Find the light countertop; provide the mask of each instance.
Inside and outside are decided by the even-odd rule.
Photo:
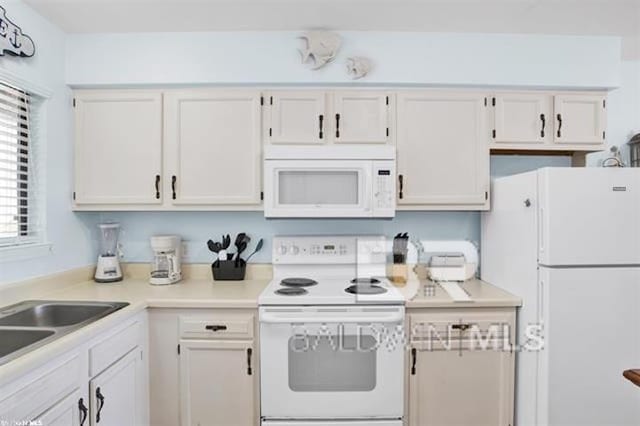
[[[93,269],[88,267],[20,283],[0,286],[0,306],[5,306],[25,300],[71,300],[129,302],[128,306],[112,314],[62,337],[20,357],[0,367],[0,386],[80,344],[115,325],[149,308],[204,308],[257,309],[258,296],[271,280],[271,265],[257,265],[247,270],[247,279],[243,281],[212,281],[210,269],[204,265],[188,265],[183,269],[186,277],[177,285],[153,286],[148,283],[146,265],[126,265],[125,278],[121,283],[107,284],[97,284],[91,280]],[[521,299],[497,287],[479,280],[471,280],[461,284],[474,301],[468,302],[454,302],[441,287],[428,280],[412,279],[399,290],[406,296],[406,308],[469,308],[512,307],[521,306]]]

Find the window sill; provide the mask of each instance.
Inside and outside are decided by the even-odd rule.
[[[35,244],[27,244],[0,248],[0,263],[19,261],[45,256],[51,254],[52,248],[52,243],[37,243]]]

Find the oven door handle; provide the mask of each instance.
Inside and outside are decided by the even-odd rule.
[[[384,315],[351,316],[347,315],[321,315],[305,316],[281,315],[270,313],[261,313],[260,318],[260,323],[273,324],[312,324],[335,323],[352,323],[356,324],[359,323],[392,324],[404,322],[404,316],[402,312],[395,312]]]

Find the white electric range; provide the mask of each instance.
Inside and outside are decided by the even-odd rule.
[[[263,426],[303,426],[307,425],[356,426],[401,426],[403,413],[404,375],[404,296],[385,278],[387,254],[384,237],[327,236],[275,237],[273,243],[273,279],[259,297],[261,372],[261,417]]]

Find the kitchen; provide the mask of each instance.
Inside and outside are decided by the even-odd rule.
[[[622,372],[640,368],[638,301],[637,169],[632,166],[633,137],[640,132],[640,4],[632,1],[589,1],[578,9],[571,1],[479,5],[475,2],[404,2],[400,11],[392,3],[308,2],[313,14],[290,2],[166,2],[156,8],[142,1],[95,3],[13,0],[1,4],[24,49],[0,57],[1,102],[16,111],[28,104],[29,132],[7,142],[31,139],[35,148],[14,158],[27,158],[30,192],[13,190],[2,196],[27,193],[29,212],[0,249],[0,331],[29,329],[11,324],[12,305],[27,301],[59,301],[52,304],[21,306],[45,322],[98,311],[89,322],[33,327],[30,335],[43,339],[16,351],[0,364],[0,420],[56,424],[356,426],[639,424],[640,391]],[[539,332],[547,339],[544,347],[525,351],[515,345]],[[370,346],[382,332],[394,349]],[[337,336],[338,352],[323,335]],[[296,344],[318,346],[312,351],[298,351]],[[474,343],[491,345],[491,350],[472,350]],[[171,271],[165,276],[151,276],[158,269]]]

